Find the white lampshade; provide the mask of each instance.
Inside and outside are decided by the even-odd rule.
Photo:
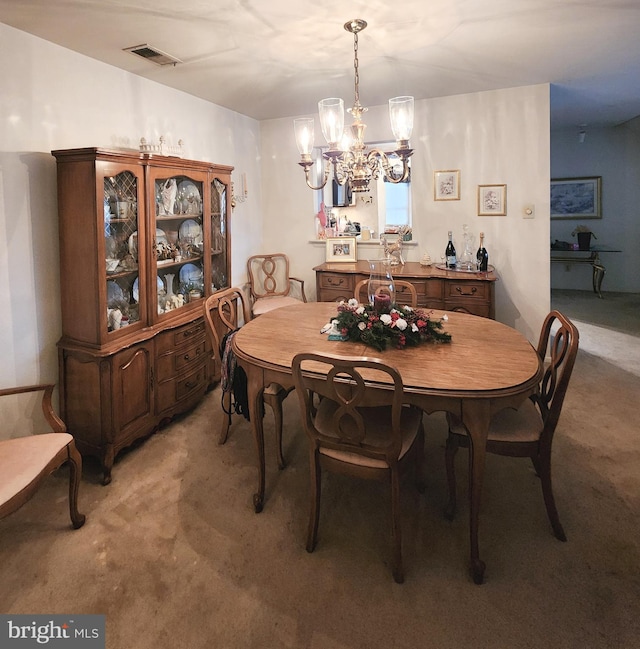
[[[344,103],[342,99],[338,98],[329,98],[321,100],[318,104],[321,124],[324,137],[331,148],[337,148],[343,136],[344,126]]]
[[[301,155],[310,155],[314,142],[314,118],[298,118],[294,120],[294,129],[297,147]]]
[[[397,141],[407,141],[410,139],[413,127],[414,111],[414,98],[410,96],[401,96],[389,100],[389,111],[391,126],[392,130]]]

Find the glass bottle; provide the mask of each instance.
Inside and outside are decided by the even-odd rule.
[[[370,305],[375,313],[388,313],[392,305],[395,304],[395,284],[391,272],[389,260],[385,259],[369,261],[370,269],[370,276],[368,284],[368,296]]]
[[[457,259],[456,256],[456,250],[453,243],[452,238],[452,231],[448,231],[448,241],[445,252],[446,260],[446,264],[447,268],[454,269],[456,268]]]
[[[477,268],[479,271],[486,272],[488,271],[488,253],[484,246],[484,232],[480,232],[480,242],[478,250],[476,254]]]

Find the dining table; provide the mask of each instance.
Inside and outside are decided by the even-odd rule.
[[[471,576],[476,583],[483,583],[485,564],[480,558],[478,536],[480,507],[486,452],[486,443],[491,416],[506,407],[516,408],[528,397],[537,391],[543,372],[542,362],[535,349],[522,333],[507,325],[491,319],[459,312],[425,310],[432,320],[443,319],[443,330],[451,334],[451,341],[442,343],[426,342],[413,347],[391,348],[379,351],[360,342],[332,340],[320,330],[337,315],[337,304],[326,302],[302,303],[274,309],[244,324],[234,336],[232,346],[237,362],[246,371],[250,420],[257,450],[258,487],[253,497],[254,512],[262,512],[265,496],[265,452],[263,422],[263,390],[273,382],[287,388],[293,387],[292,362],[297,353],[310,351],[341,356],[378,358],[397,369],[402,378],[406,400],[429,414],[441,410],[457,416],[467,429],[470,438],[469,459],[469,504],[470,564]],[[392,387],[378,383],[366,386],[373,390],[389,389]]]

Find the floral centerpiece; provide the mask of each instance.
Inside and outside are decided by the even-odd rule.
[[[338,339],[364,343],[380,351],[390,346],[402,349],[408,346],[415,346],[423,342],[450,342],[452,336],[443,330],[443,321],[448,320],[446,315],[439,319],[432,319],[427,312],[407,306],[389,305],[382,309],[360,304],[356,299],[350,299],[346,304],[343,300],[338,304],[336,317],[322,329],[323,333],[329,332],[331,336]]]

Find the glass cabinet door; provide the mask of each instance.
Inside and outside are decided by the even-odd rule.
[[[107,307],[105,315],[107,332],[112,332],[139,321],[141,317],[139,305],[138,208],[139,179],[132,171],[123,171],[110,176],[105,176],[103,180],[104,190],[103,204],[104,214],[104,239]]]
[[[211,249],[211,266],[210,289],[212,293],[229,287],[229,279],[227,275],[228,261],[227,238],[227,196],[228,186],[219,179],[215,177],[211,185],[211,231],[210,235]]]
[[[204,297],[204,262],[203,199],[204,181],[197,178],[181,174],[157,175],[154,180],[155,202],[155,232],[150,232],[152,243],[152,258],[155,263],[156,279],[155,301],[158,315],[168,314]],[[158,170],[157,174],[163,174],[163,170]]]

